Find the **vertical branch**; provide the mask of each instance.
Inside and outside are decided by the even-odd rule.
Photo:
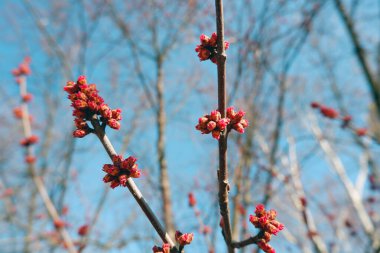
[[[291,137],[288,138],[289,148],[289,166],[293,184],[293,188],[294,193],[291,197],[295,206],[301,214],[304,223],[306,228],[309,235],[310,240],[314,248],[315,252],[320,253],[327,253],[328,251],[327,246],[318,232],[317,227],[312,214],[310,210],[307,206],[306,195],[301,179],[299,163],[297,156],[296,145],[294,139]],[[305,198],[303,204],[300,199]]]
[[[234,252],[234,249],[230,245],[232,239],[231,236],[231,227],[229,217],[228,195],[229,189],[228,177],[227,158],[227,132],[225,132],[220,135],[219,143],[219,168],[218,172],[219,190],[219,200],[220,212],[222,216],[224,227],[223,225],[223,230],[224,236],[230,252]],[[216,13],[217,33],[217,62],[218,84],[218,109],[220,112],[222,118],[226,117],[226,66],[225,64],[226,60],[226,56],[224,46],[224,25],[223,8],[223,4],[222,0],[215,0]]]
[[[159,166],[160,176],[160,187],[163,200],[162,209],[163,207],[164,222],[169,233],[172,237],[175,232],[173,221],[172,207],[171,203],[171,199],[170,184],[167,165],[165,150],[165,132],[166,118],[164,100],[163,68],[162,63],[162,57],[159,55],[157,58],[157,77],[156,84],[158,107],[156,113],[156,121],[158,134],[157,143],[158,162]]]
[[[37,175],[35,167],[35,163],[28,163],[28,171],[31,176],[34,183],[40,196],[41,196],[43,202],[50,216],[53,221],[60,220],[60,217],[46,189],[46,187],[42,179]],[[32,134],[31,126],[29,118],[28,108],[26,102],[22,102],[22,122],[24,134],[25,137],[30,137]],[[57,229],[61,236],[67,248],[68,252],[73,253],[77,252],[70,236],[66,229],[62,227],[57,228]],[[27,94],[27,88],[26,81],[25,77],[21,77],[20,92],[21,97]],[[26,156],[33,156],[33,151],[30,145],[26,147]]]

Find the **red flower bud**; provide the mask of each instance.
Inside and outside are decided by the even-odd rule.
[[[355,131],[357,135],[357,136],[361,137],[366,135],[368,130],[365,128],[359,128]]]
[[[31,155],[29,155],[25,157],[25,161],[26,163],[31,164],[35,163],[36,159],[36,157]]]
[[[317,102],[312,102],[310,105],[311,107],[315,109],[320,107],[320,104]]]
[[[54,219],[54,225],[56,229],[59,229],[65,227],[66,223],[65,225],[65,222],[60,219],[56,219],[55,221]]]
[[[328,118],[333,119],[337,118],[339,115],[339,113],[332,108],[327,107],[323,106],[320,106],[320,111],[322,115]]]
[[[79,227],[77,233],[78,231],[78,235],[83,236],[87,235],[87,234],[89,230],[89,226],[87,225],[81,225],[83,226]]]
[[[192,207],[196,205],[196,199],[193,193],[189,193],[188,196],[188,198],[189,206]]]
[[[193,233],[187,233],[183,234],[179,231],[176,231],[175,236],[176,241],[178,242],[180,246],[184,246],[190,244],[192,242],[193,238]]]
[[[31,101],[33,97],[32,94],[28,93],[29,94],[26,94],[22,96],[22,100],[25,102],[27,102]]]

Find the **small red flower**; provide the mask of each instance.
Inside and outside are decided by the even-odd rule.
[[[66,223],[64,221],[60,219],[56,219],[55,221],[54,219],[54,225],[56,229],[62,228],[65,227]]]
[[[355,130],[357,136],[361,137],[366,135],[368,131],[366,128],[359,128]]]
[[[154,246],[152,249],[154,253],[170,253],[170,248],[171,250],[170,244],[163,244],[162,247]]]
[[[193,193],[190,192],[188,195],[188,198],[189,206],[192,207],[196,205],[196,199]]]
[[[31,155],[29,155],[25,157],[25,161],[26,163],[31,164],[35,163],[36,159],[36,157]]]
[[[73,132],[73,137],[81,138],[92,132],[91,128],[85,123],[90,120],[94,116],[92,115],[97,115],[102,123],[107,125],[116,130],[120,129],[121,109],[117,109],[113,110],[109,108],[107,104],[104,103],[104,99],[98,95],[98,91],[95,84],[88,84],[85,76],[80,76],[77,81],[78,82],[69,81],[63,89],[69,94],[68,97],[72,102],[71,106],[74,108],[73,115],[76,117],[74,121],[77,128],[77,130]]]
[[[83,236],[87,235],[87,234],[89,230],[89,226],[87,225],[81,225],[83,226],[79,227],[77,233],[78,231],[78,235]]]
[[[33,97],[32,94],[28,93],[22,96],[22,100],[25,102],[30,102],[31,101]]]
[[[216,58],[217,52],[217,34],[213,33],[211,37],[211,38],[203,34],[200,37],[200,44],[196,46],[195,50],[198,54],[200,61],[204,61],[210,59],[213,63],[217,64],[217,56]],[[229,47],[229,42],[225,41],[225,43],[224,47],[226,51]]]
[[[190,244],[192,242],[193,238],[193,233],[187,233],[183,234],[179,231],[176,231],[175,236],[176,241],[178,242],[180,246],[184,246]]]
[[[200,131],[201,131],[202,134],[207,134],[212,133],[213,138],[218,139],[220,138],[220,134],[224,131],[227,125],[228,125],[229,119],[225,118],[221,118],[221,113],[217,110],[213,110],[209,115],[205,115],[198,120],[198,125],[196,125],[196,129]]]
[[[21,119],[23,116],[23,111],[21,107],[17,107],[13,109],[13,113],[14,115],[17,119]]]
[[[103,171],[107,173],[102,180],[106,183],[111,182],[110,187],[114,188],[121,185],[121,186],[126,187],[128,178],[132,177],[133,178],[138,178],[141,176],[141,172],[138,168],[138,166],[136,163],[137,159],[131,156],[123,160],[123,156],[119,155],[112,156],[113,164],[105,164],[103,167]]]
[[[312,102],[310,105],[311,107],[315,109],[320,107],[321,105],[317,102]]]
[[[211,233],[212,230],[210,226],[203,226],[202,233],[206,235]]]
[[[339,115],[339,113],[334,109],[329,107],[321,106],[320,105],[320,110],[321,114],[327,118],[332,119],[336,119]]]
[[[231,128],[235,130],[240,133],[244,133],[245,129],[249,125],[248,120],[244,119],[245,113],[244,111],[240,110],[237,112],[235,112],[234,107],[230,107],[228,108],[227,109],[227,118],[228,118],[231,125]]]
[[[33,145],[34,144],[38,142],[39,138],[35,135],[31,135],[31,136],[25,138],[20,141],[20,145],[25,146]]]
[[[30,57],[25,57],[22,63],[16,69],[12,70],[12,74],[17,78],[21,76],[27,75],[31,74],[30,63],[31,62]],[[17,80],[16,81],[17,83]]]
[[[276,220],[277,212],[273,210],[266,211],[264,206],[261,204],[257,204],[255,211],[255,215],[250,215],[249,220],[254,226],[264,232],[264,233],[260,240],[257,244],[264,252],[269,252],[271,253],[276,251],[268,244],[271,238],[271,235],[277,235],[278,232],[284,229],[284,225]]]

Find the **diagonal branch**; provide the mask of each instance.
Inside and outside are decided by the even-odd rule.
[[[166,243],[169,243],[176,251],[175,245],[173,241],[165,230],[152,210],[148,204],[137,186],[134,182],[132,178],[128,178],[127,182],[127,186],[130,192],[135,199],[150,222],[162,240]],[[94,128],[96,134],[111,159],[113,155],[117,155],[117,154],[112,144],[108,138],[102,126],[100,125],[96,115],[92,118],[91,122]]]
[[[333,0],[339,13],[348,32],[350,38],[354,47],[356,57],[362,70],[363,71],[371,92],[372,97],[377,109],[378,116],[380,117],[380,85],[379,80],[376,80],[375,76],[371,72],[371,71],[364,49],[361,44],[359,40],[359,36],[355,29],[354,24],[352,19],[347,12],[341,0]]]

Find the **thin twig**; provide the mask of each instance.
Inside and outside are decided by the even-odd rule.
[[[50,216],[53,221],[60,220],[60,217],[48,193],[45,185],[42,179],[38,176],[36,172],[35,163],[28,163],[28,171],[31,176],[34,183]],[[32,134],[31,124],[30,122],[27,104],[26,102],[22,102],[22,122],[24,134],[25,138],[30,137]],[[68,252],[72,253],[76,253],[77,251],[67,230],[63,227],[57,228],[57,230],[60,234],[67,248]],[[21,98],[27,94],[27,89],[26,78],[22,76],[20,84],[20,92]],[[33,156],[33,151],[30,145],[26,147],[26,156]]]
[[[130,192],[133,196],[152,225],[160,237],[165,243],[169,243],[175,250],[177,250],[173,241],[165,230],[152,210],[148,204],[137,186],[134,182],[132,178],[128,178],[127,182],[127,186]],[[112,144],[105,133],[104,128],[100,124],[95,114],[91,121],[95,131],[95,133],[101,142],[106,151],[112,160],[112,156],[117,155],[117,154]]]

